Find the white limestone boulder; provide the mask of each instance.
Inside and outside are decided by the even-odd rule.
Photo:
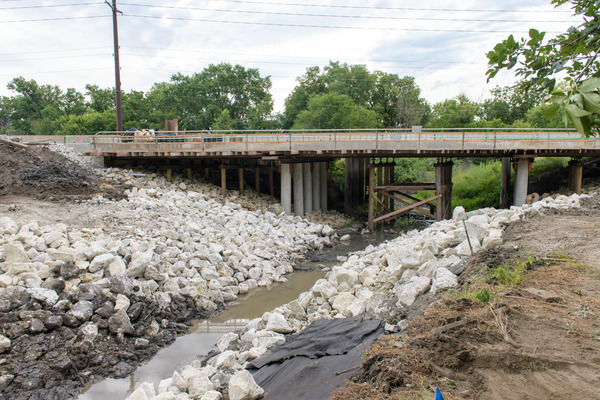
[[[447,269],[442,267],[437,269],[434,274],[432,283],[430,291],[434,294],[438,292],[439,290],[444,289],[456,287],[458,286],[458,281],[457,276]]]
[[[261,398],[265,391],[259,386],[256,383],[252,375],[247,370],[243,370],[234,375],[229,382],[228,388],[228,392],[230,400],[253,400]]]
[[[430,288],[431,284],[431,278],[425,277],[413,276],[407,283],[403,284],[396,285],[393,290],[397,297],[398,304],[407,307],[412,305],[418,296],[425,293]]]

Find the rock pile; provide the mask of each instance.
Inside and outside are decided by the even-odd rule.
[[[106,374],[125,376],[139,362],[173,339],[173,335],[187,329],[183,323],[195,318],[205,318],[242,293],[256,287],[285,281],[294,263],[308,251],[332,244],[335,234],[332,228],[296,217],[246,209],[237,203],[220,201],[216,188],[192,182],[177,182],[170,184],[160,177],[148,176],[141,180],[120,170],[109,170],[104,173],[132,184],[126,199],[117,202],[97,196],[89,201],[90,206],[111,208],[116,213],[99,225],[81,228],[61,224],[44,225],[34,221],[20,224],[6,216],[0,218],[0,330],[0,350],[5,355],[0,367],[0,394],[8,394],[14,399],[61,385],[62,381],[72,379],[74,388],[55,392],[55,398],[67,398],[88,376]]]
[[[579,207],[579,200],[583,195],[549,197],[534,204],[505,210],[485,209],[467,213],[461,207],[457,207],[451,220],[436,222],[423,231],[411,231],[391,241],[354,253],[341,265],[333,268],[325,278],[318,280],[308,292],[300,294],[298,298],[251,321],[239,332],[225,334],[217,344],[217,353],[204,364],[197,361],[175,372],[172,377],[161,381],[157,390],[150,384],[144,383],[127,400],[166,399],[221,399],[224,392],[231,398],[256,399],[262,395],[251,375],[244,370],[245,364],[286,341],[285,334],[300,331],[314,321],[324,318],[343,318],[364,314],[368,317],[384,319],[387,323],[386,330],[394,332],[405,328],[406,322],[401,318],[420,296],[457,286],[457,279],[471,253],[501,244],[504,227],[521,218],[550,209],[564,209]]]

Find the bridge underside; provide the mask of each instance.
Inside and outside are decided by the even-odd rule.
[[[574,132],[431,132],[418,133],[400,132],[349,132],[295,133],[289,132],[273,134],[236,134],[216,136],[196,135],[143,139],[97,136],[92,143],[94,150],[85,155],[103,158],[106,166],[151,164],[165,168],[169,179],[172,169],[185,168],[189,178],[197,168],[204,168],[205,179],[220,182],[224,193],[229,184],[243,192],[249,172],[255,176],[254,188],[257,192],[268,187],[267,193],[278,196],[285,211],[303,215],[319,209],[336,208],[350,214],[360,205],[372,200],[381,211],[380,215],[371,214],[372,223],[385,222],[406,211],[415,210],[442,218],[449,218],[451,211],[451,158],[499,158],[503,160],[500,206],[508,206],[511,166],[515,169],[514,204],[521,205],[526,201],[528,169],[532,160],[538,157],[570,157],[574,159],[585,157],[600,157],[600,140],[585,138]],[[427,199],[431,201],[428,206],[417,199],[408,194],[394,188],[394,169],[378,166],[377,183],[369,182],[369,167],[384,160],[415,157],[439,159],[436,169],[435,195]],[[336,159],[345,159],[345,199],[328,202],[327,163]],[[570,187],[577,192],[581,186],[581,172],[576,161],[571,167]],[[374,198],[371,189],[378,192]],[[433,201],[436,207],[434,214]]]

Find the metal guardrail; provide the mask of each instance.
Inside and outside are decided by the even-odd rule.
[[[95,151],[114,152],[119,151],[175,151],[178,146],[190,151],[223,151],[300,150],[329,150],[352,149],[360,145],[359,149],[378,150],[406,149],[411,150],[505,150],[566,149],[570,150],[583,149],[600,149],[600,144],[596,138],[586,138],[573,131],[513,131],[491,130],[486,132],[465,130],[461,131],[436,131],[410,132],[406,130],[324,130],[320,131],[215,131],[211,133],[206,131],[164,132],[147,137],[127,136],[113,132],[100,132],[90,138]]]

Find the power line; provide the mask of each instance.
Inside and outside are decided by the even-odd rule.
[[[445,18],[406,17],[382,16],[337,15],[329,14],[299,13],[263,11],[239,10],[217,9],[194,7],[171,6],[139,4],[135,3],[121,3],[121,5],[126,6],[149,8],[174,9],[179,10],[207,11],[244,14],[271,15],[283,16],[306,17],[340,18],[357,19],[393,20],[435,21],[446,21],[469,22],[511,22],[534,23],[568,23],[573,21],[529,20],[514,20],[498,19],[494,20],[486,19]]]
[[[312,4],[290,3],[284,3],[261,1],[228,0],[227,0],[213,0],[213,1],[245,4],[277,6],[315,7],[328,8],[355,9],[391,10],[414,11],[433,11],[456,12],[482,12],[513,13],[572,13],[571,11],[561,10],[520,10],[468,9],[425,8],[399,7],[358,6],[338,5]]]
[[[292,56],[275,55],[269,54],[245,53],[241,53],[223,52],[203,50],[203,53],[214,54],[219,54],[233,56],[237,56],[242,55],[247,56],[249,55],[254,56],[267,57],[291,59],[316,60],[322,60],[326,62],[337,59],[344,58],[346,62],[355,62],[359,64],[363,64],[367,62],[387,62],[391,63],[398,62],[398,60],[380,59],[372,59],[368,60],[350,59],[342,57],[314,57]],[[120,46],[123,48],[138,49],[159,50],[172,52],[193,53],[197,53],[197,50],[171,49],[167,49],[154,47],[136,46]],[[446,64],[473,64],[469,62],[443,61],[421,60],[401,60],[401,62],[408,63],[423,63]]]
[[[279,23],[256,22],[248,21],[239,21],[217,20],[197,18],[179,17],[156,16],[132,14],[126,14],[124,17],[168,20],[187,21],[243,25],[256,25],[269,26],[286,27],[309,28],[329,29],[350,30],[362,30],[385,31],[402,31],[425,32],[444,32],[467,33],[514,33],[518,32],[523,33],[527,33],[528,31],[488,30],[456,29],[434,29],[412,28],[398,28],[376,27],[363,27],[343,26],[323,25],[301,24]],[[547,33],[561,33],[557,32],[547,31]]]
[[[64,17],[46,18],[34,19],[12,20],[0,21],[0,23],[12,23],[35,22],[57,21],[68,20],[88,19],[101,18],[107,18],[111,15],[98,15],[96,16],[90,16],[68,17]]]
[[[95,2],[93,3],[76,3],[52,5],[43,5],[29,6],[7,7],[1,7],[0,10],[8,10],[29,9],[52,8],[64,7],[81,6],[96,5],[100,5],[104,3],[100,2]]]
[[[53,50],[35,51],[31,51],[11,53],[4,53],[0,54],[0,56],[9,56],[27,54],[35,54],[50,53],[67,52],[71,52],[85,50],[86,50],[108,49],[113,47],[105,46],[100,46],[98,47],[89,47],[81,48],[63,49]],[[13,1],[11,0],[3,0],[6,1]]]
[[[84,57],[110,56],[112,56],[112,53],[96,53],[92,54],[69,55],[54,57],[41,57],[37,58],[15,59],[4,59],[0,60],[0,63],[11,62],[34,61],[44,60],[63,59],[68,59]]]

